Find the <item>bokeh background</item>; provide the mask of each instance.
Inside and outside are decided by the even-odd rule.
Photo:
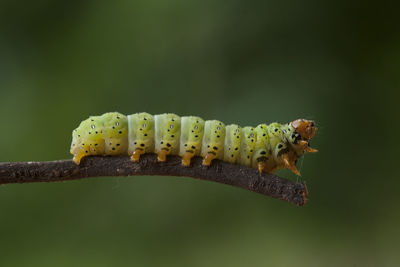
[[[275,121],[286,122],[301,117],[313,119],[319,124],[319,131],[312,144],[320,153],[305,156],[300,162],[303,181],[307,181],[311,199],[304,208],[233,187],[191,179],[172,177],[103,178],[51,184],[6,185],[0,187],[0,266],[329,266],[398,266],[400,237],[398,153],[400,64],[400,40],[397,8],[390,5],[396,1],[371,3],[355,1],[184,1],[180,0],[100,1],[4,1],[0,1],[0,161],[40,161],[69,158],[71,132],[85,117],[115,110],[127,114],[144,111],[154,114],[172,112],[182,115],[198,115],[206,119],[219,119],[227,123],[238,123],[243,126]],[[295,176],[285,170],[280,175],[296,180]]]

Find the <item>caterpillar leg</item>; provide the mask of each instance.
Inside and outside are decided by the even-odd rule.
[[[139,161],[141,154],[144,154],[145,153],[144,150],[138,149],[136,149],[133,153],[131,157],[131,160],[135,162]]]
[[[261,161],[257,163],[257,168],[260,174],[266,170],[266,165],[264,161]]]
[[[163,162],[167,161],[166,160],[166,156],[168,155],[168,151],[164,150],[160,150],[162,151],[158,152],[158,158],[157,156],[158,161]]]
[[[74,155],[73,160],[75,163],[75,164],[79,165],[82,158],[86,156],[86,154],[82,151],[80,151],[75,154]]]
[[[273,167],[273,168],[267,166],[266,162],[260,162],[257,164],[257,168],[260,174],[263,172],[270,174],[274,173],[278,168],[277,167]]]
[[[298,170],[294,162],[295,161],[290,161],[289,158],[289,154],[288,156],[287,154],[282,156],[282,161],[284,165],[284,167],[290,170],[294,173],[299,176],[301,176],[300,172]]]
[[[194,155],[194,153],[189,152],[185,152],[182,157],[182,165],[185,166],[190,166],[191,159]]]
[[[202,165],[206,166],[210,166],[210,165],[212,161],[212,160],[216,158],[216,154],[212,153],[209,152],[203,159],[202,164]]]
[[[315,149],[308,146],[305,148],[306,153],[307,152],[315,153],[319,151]]]
[[[304,140],[300,140],[302,141],[299,141],[299,145],[301,146],[303,151],[308,152],[315,153],[319,151],[308,146],[308,142]]]

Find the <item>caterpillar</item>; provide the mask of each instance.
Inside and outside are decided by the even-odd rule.
[[[179,155],[182,159],[182,165],[190,166],[191,159],[195,156],[203,157],[202,165],[208,166],[216,159],[235,164],[256,168],[260,173],[264,172],[271,173],[281,168],[287,168],[297,175],[301,175],[296,166],[297,159],[306,152],[318,152],[309,146],[310,139],[314,137],[317,130],[316,124],[312,120],[298,119],[286,124],[273,123],[267,124],[262,123],[255,127],[241,127],[235,124],[226,125],[222,122],[217,120],[205,120],[196,116],[185,116],[181,117],[172,113],[153,115],[144,112],[125,116],[117,112],[112,112],[97,116],[92,116],[80,123],[79,127],[72,131],[72,142],[70,151],[73,156],[73,161],[79,165],[82,158],[91,155],[129,155],[134,162],[139,161],[142,154],[149,153],[156,153],[159,162],[165,162],[168,155]]]

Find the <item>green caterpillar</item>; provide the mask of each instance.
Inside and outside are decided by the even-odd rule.
[[[278,123],[261,124],[256,127],[241,127],[235,124],[227,125],[217,120],[209,120],[205,121],[199,117],[191,116],[180,117],[171,113],[167,113],[153,116],[147,113],[138,113],[126,116],[115,111],[98,116],[92,116],[82,122],[72,133],[72,142],[70,151],[76,164],[79,164],[83,157],[91,155],[129,155],[133,161],[139,161],[142,154],[149,153],[157,153],[159,161],[163,162],[167,160],[167,155],[180,155],[183,166],[190,166],[191,158],[195,156],[202,156],[204,165],[209,166],[214,158],[227,162],[257,168],[259,172],[266,172],[271,173],[281,168],[289,169],[298,175],[300,174],[296,167],[296,162],[299,157],[306,152],[318,152],[309,146],[309,141],[315,134],[317,129],[313,121],[301,119],[283,125]]]

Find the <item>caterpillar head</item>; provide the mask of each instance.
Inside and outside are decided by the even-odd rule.
[[[311,152],[313,153],[318,151],[310,147],[309,144],[310,139],[313,138],[317,130],[314,122],[310,120],[299,119],[290,123],[290,127],[287,128],[286,133],[287,139],[291,144],[299,157],[305,152]]]
[[[314,121],[302,119],[299,119],[292,122],[291,121],[291,125],[295,130],[298,134],[300,134],[303,140],[307,140],[307,141],[314,137],[315,134],[317,130],[317,128],[315,125]]]

